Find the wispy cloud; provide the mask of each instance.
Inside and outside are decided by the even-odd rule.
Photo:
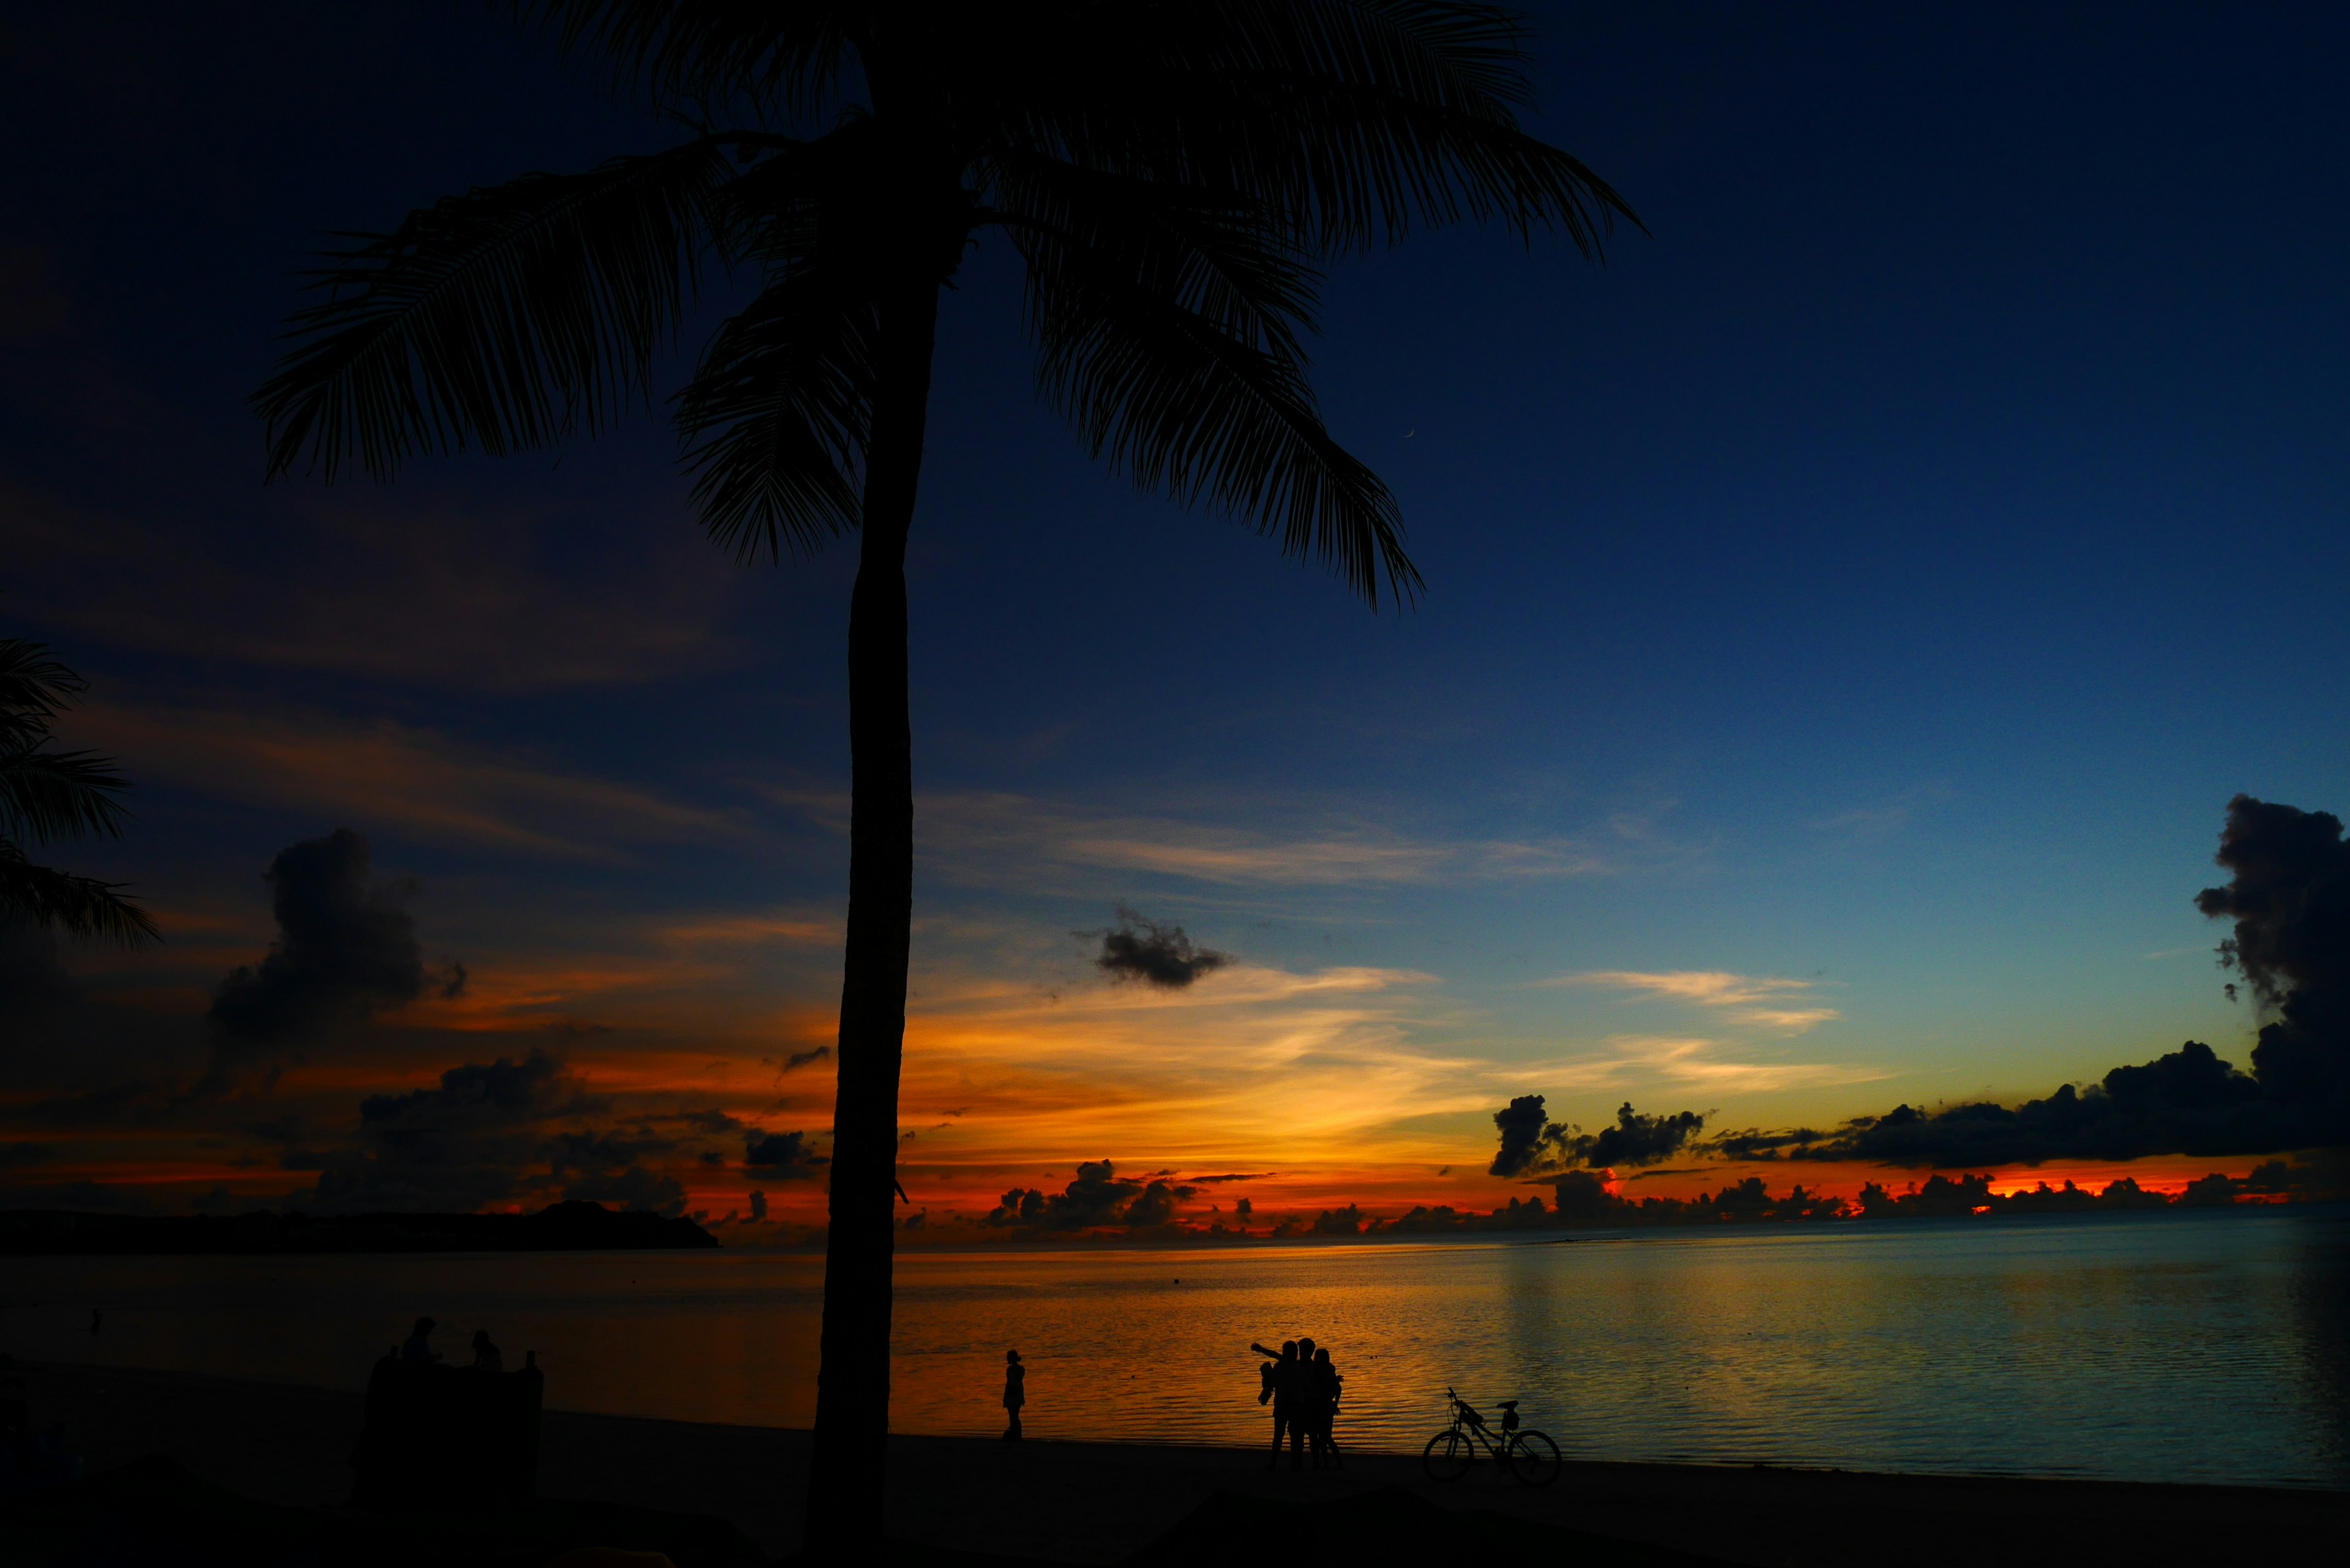
[[[1842,1016],[1840,1011],[1814,999],[1816,981],[1785,977],[1752,977],[1724,971],[1603,971],[1584,972],[1533,982],[1543,987],[1588,986],[1618,989],[1724,1011],[1739,1022],[1791,1033],[1802,1033]]]
[[[1731,1095],[1766,1093],[1879,1081],[1893,1075],[1891,1070],[1868,1064],[1754,1059],[1752,1047],[1736,1045],[1700,1036],[1628,1034],[1608,1035],[1598,1051],[1525,1064],[1517,1071],[1519,1078],[1564,1090],[1632,1090],[1646,1085],[1669,1085]]]
[[[1950,798],[1952,792],[1948,785],[1938,783],[1918,786],[1887,800],[1835,813],[1814,820],[1810,825],[1814,831],[1857,842],[1885,839],[1904,831],[1924,811]]]
[[[90,704],[73,714],[76,742],[136,760],[140,774],[233,800],[284,806],[400,832],[407,837],[569,858],[625,859],[623,846],[648,842],[738,838],[751,830],[740,815],[681,803],[648,789],[564,771],[528,755],[494,751],[390,720],[354,724],[317,714]]]
[[[715,550],[641,528],[601,547],[582,545],[574,518],[510,510],[497,514],[356,491],[294,495],[239,524],[269,539],[268,547],[224,552],[203,531],[57,502],[16,487],[0,486],[19,565],[53,587],[40,618],[90,639],[190,657],[478,691],[525,691],[636,682],[730,661],[741,652],[719,629],[743,581]]]
[[[1154,876],[1219,887],[1403,887],[1462,881],[1606,876],[1625,869],[1636,854],[1611,835],[1451,837],[1403,831],[1379,823],[1374,812],[1333,803],[1288,831],[1215,820],[1235,815],[1229,802],[1193,810],[1107,812],[1075,803],[1005,794],[968,793],[923,796],[917,807],[917,835],[929,865],[960,881],[991,885],[1043,879],[1065,890],[1086,873]]]

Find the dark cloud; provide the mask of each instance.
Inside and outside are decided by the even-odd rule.
[[[2262,1002],[2279,1014],[2261,1030],[2251,1065],[2266,1096],[2306,1114],[2315,1142],[2350,1142],[2350,851],[2339,818],[2239,795],[2230,802],[2217,861],[2234,874],[2227,885],[2203,890],[2196,902],[2206,917],[2233,919],[2232,933],[2220,945],[2221,961],[2241,974]]]
[[[829,1163],[828,1158],[816,1153],[812,1139],[805,1132],[764,1133],[754,1129],[746,1134],[744,1164],[765,1174],[769,1179],[780,1180],[812,1179],[820,1174],[821,1168]]]
[[[1191,986],[1202,976],[1232,961],[1231,955],[1197,946],[1180,925],[1161,925],[1145,919],[1132,909],[1122,907],[1118,910],[1119,926],[1100,933],[1101,947],[1094,963],[1116,981],[1139,981],[1161,989],[1179,990]]]
[[[1572,1129],[1547,1121],[1543,1095],[1514,1096],[1508,1106],[1492,1116],[1500,1135],[1500,1147],[1489,1168],[1489,1174],[1508,1179],[1555,1167],[1563,1158],[1562,1145]]]
[[[1197,1186],[1203,1186],[1246,1181],[1267,1179],[1278,1173],[1270,1171],[1260,1173],[1230,1173],[1185,1177],[1185,1182]]]
[[[827,1044],[793,1053],[786,1057],[782,1071],[788,1073],[828,1058],[833,1054],[833,1047]]]
[[[1587,1136],[1573,1126],[1547,1122],[1543,1096],[1519,1096],[1492,1116],[1501,1141],[1488,1174],[1508,1178],[1541,1178],[1578,1166],[1593,1168],[1634,1167],[1659,1162],[1681,1150],[1702,1130],[1704,1116],[1691,1111],[1659,1116],[1641,1116],[1627,1101],[1618,1107],[1617,1124]]]
[[[277,853],[266,874],[278,935],[261,962],[234,970],[219,982],[208,1017],[214,1043],[213,1063],[198,1092],[219,1092],[238,1068],[259,1064],[418,999],[426,992],[429,979],[411,917],[402,906],[410,885],[375,882],[366,838],[347,827],[322,837],[297,843]],[[445,998],[461,993],[466,979],[463,966],[452,966],[430,982]]]
[[[2195,901],[2204,915],[2235,921],[2219,950],[2221,963],[2240,974],[2272,1019],[2261,1028],[2248,1074],[2196,1040],[2144,1064],[2117,1066],[2086,1087],[2070,1085],[2017,1106],[1979,1101],[1928,1112],[1904,1104],[1881,1116],[1858,1117],[1834,1130],[1745,1131],[1719,1138],[1710,1147],[1731,1158],[1869,1161],[1910,1168],[1992,1167],[2075,1158],[2123,1160],[2155,1155],[2232,1156],[2350,1145],[2350,850],[2338,818],[2238,795],[2230,805],[2216,861],[2234,874],[2228,884],[2202,890]]]
[[[286,1148],[278,1162],[283,1169],[317,1171],[316,1189],[294,1196],[296,1206],[333,1211],[471,1211],[502,1202],[542,1203],[555,1197],[619,1204],[673,1216],[684,1211],[684,1189],[666,1167],[690,1167],[707,1152],[710,1138],[743,1137],[743,1125],[720,1109],[691,1109],[614,1118],[611,1106],[555,1056],[542,1049],[517,1062],[506,1058],[451,1067],[432,1088],[369,1096],[360,1103],[357,1137],[341,1141],[291,1119],[273,1131],[312,1135],[311,1144]]]
[[[1071,1231],[1120,1225],[1132,1229],[1152,1229],[1173,1223],[1179,1203],[1196,1195],[1196,1188],[1118,1176],[1110,1159],[1079,1163],[1075,1177],[1060,1193],[1048,1194],[1040,1189],[1014,1188],[1004,1193],[986,1222],[996,1227],[1020,1227],[1037,1231]]]
[[[27,1168],[53,1162],[57,1157],[57,1150],[50,1146],[23,1142],[0,1143],[0,1170]]]
[[[289,1149],[280,1161],[282,1168],[318,1170],[317,1186],[307,1204],[332,1210],[471,1211],[517,1195],[544,1167],[552,1178],[557,1160],[584,1158],[589,1148],[565,1142],[555,1123],[595,1115],[606,1108],[556,1057],[536,1050],[525,1060],[462,1064],[444,1071],[437,1086],[397,1095],[373,1095],[361,1101],[358,1138],[348,1146],[327,1149]]]
[[[1123,1218],[1129,1229],[1141,1229],[1163,1226],[1173,1222],[1177,1210],[1177,1195],[1165,1180],[1152,1180],[1128,1204]]]
[[[1703,1129],[1704,1116],[1693,1112],[1644,1116],[1636,1112],[1628,1101],[1619,1106],[1617,1124],[1594,1135],[1569,1139],[1568,1150],[1589,1168],[1632,1167],[1658,1163],[1679,1152]]]
[[[619,1171],[588,1177],[564,1189],[564,1199],[620,1204],[628,1209],[648,1210],[673,1218],[682,1213],[686,1201],[685,1189],[674,1177],[651,1172],[639,1166],[630,1166]]]

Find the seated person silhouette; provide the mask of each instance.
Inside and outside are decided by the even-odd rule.
[[[472,1369],[501,1374],[504,1370],[502,1352],[493,1341],[485,1329],[478,1329],[471,1341],[473,1355]]]
[[[400,1359],[403,1364],[430,1365],[442,1359],[430,1348],[429,1338],[437,1326],[436,1321],[430,1317],[421,1317],[415,1321],[411,1335],[400,1347]]]

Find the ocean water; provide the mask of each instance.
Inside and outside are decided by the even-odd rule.
[[[947,1434],[996,1431],[1003,1349],[1024,1355],[1032,1437],[1222,1444],[1269,1438],[1250,1344],[1310,1334],[1330,1346],[1347,1381],[1341,1441],[1413,1452],[1443,1420],[1448,1384],[1483,1407],[1510,1397],[1572,1457],[2350,1488],[2350,1215],[2313,1210],[1651,1232],[1558,1241],[1271,1248],[907,1253],[899,1258],[892,1421],[899,1429]],[[417,1314],[433,1314],[452,1360],[476,1326],[489,1326],[510,1359],[536,1349],[553,1407],[752,1425],[805,1425],[811,1420],[822,1264],[815,1257],[726,1252],[244,1258],[44,1258],[0,1260],[0,1348],[25,1356],[185,1370],[352,1389]]]

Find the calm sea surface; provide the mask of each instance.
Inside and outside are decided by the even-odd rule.
[[[1341,1441],[1413,1452],[1441,1421],[1448,1383],[1483,1406],[1511,1397],[1574,1458],[1684,1460],[2350,1487],[2350,1216],[2332,1208],[2269,1216],[2161,1216],[1651,1233],[1564,1243],[907,1254],[899,1260],[893,1425],[934,1434],[995,1431],[1003,1348],[1024,1352],[1033,1436],[1240,1444],[1270,1437],[1249,1344],[1310,1334],[1330,1345],[1347,1379]],[[720,1253],[0,1260],[0,1347],[21,1355],[177,1369],[353,1389],[414,1315],[433,1314],[452,1360],[475,1327],[488,1325],[511,1359],[537,1349],[555,1407],[741,1424],[806,1425],[812,1418],[820,1259]]]

